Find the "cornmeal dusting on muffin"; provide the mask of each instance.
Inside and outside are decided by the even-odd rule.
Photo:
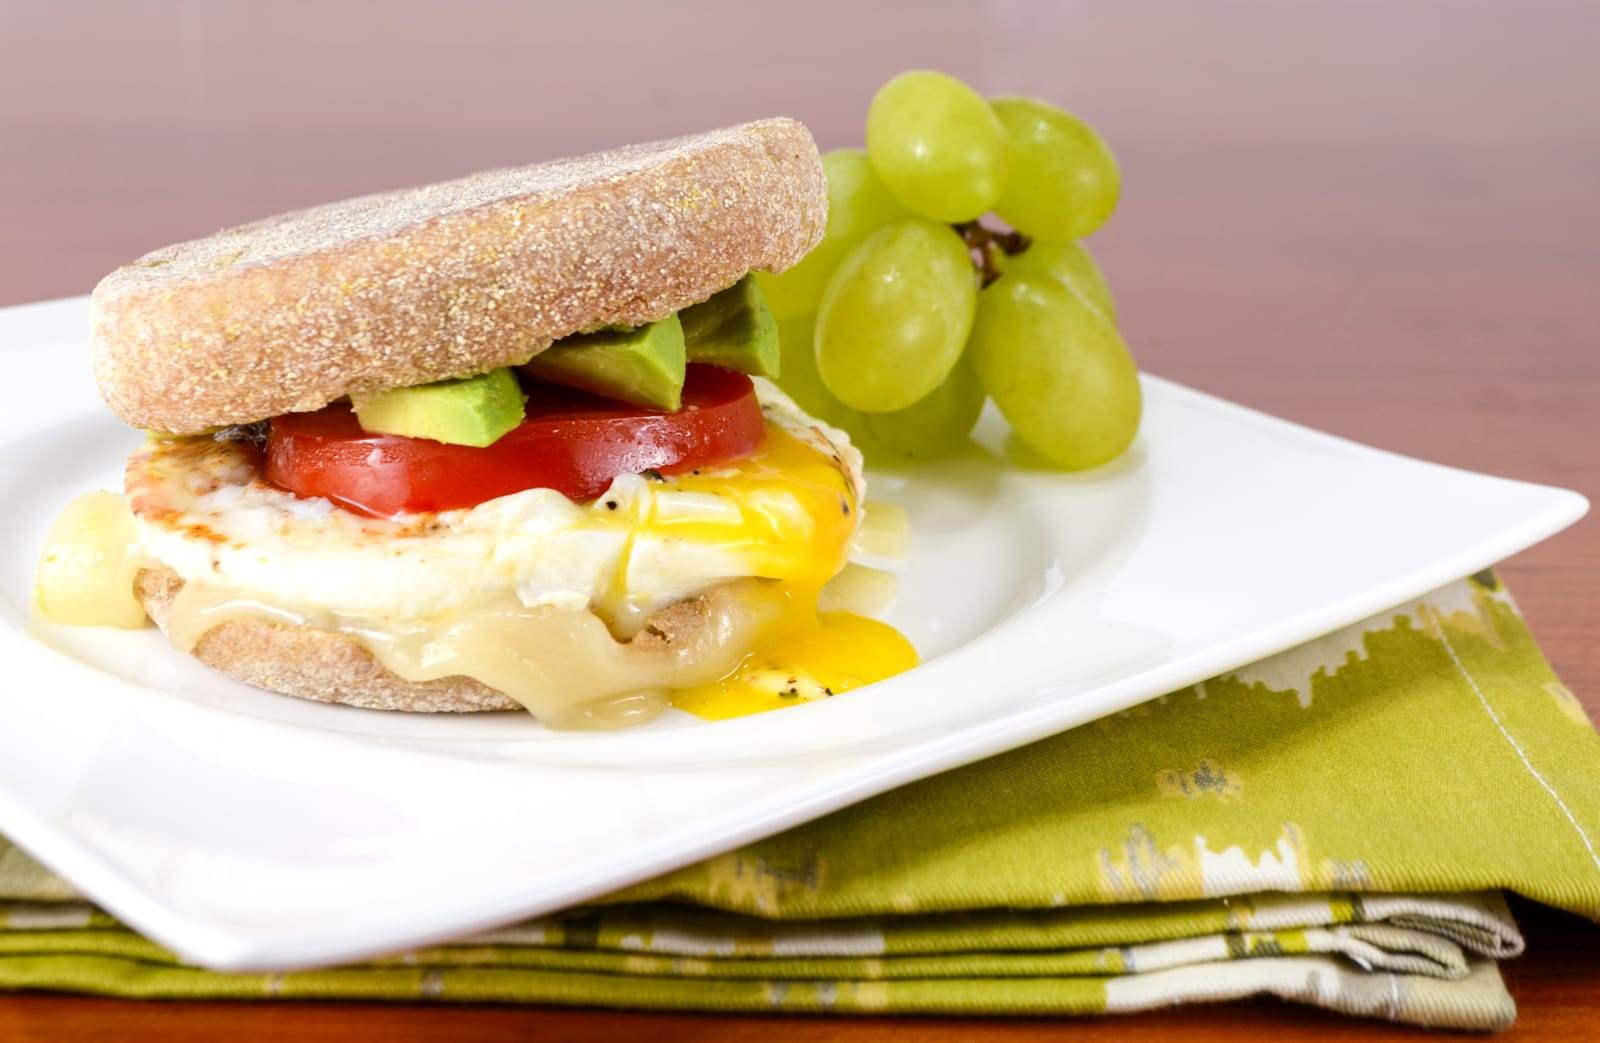
[[[754,269],[782,270],[800,259],[820,238],[826,218],[826,187],[810,132],[793,120],[773,119],[710,133],[366,197],[291,213],[157,251],[107,275],[93,294],[92,317],[97,382],[112,409],[134,426],[181,434],[318,408],[348,393],[417,384],[524,362],[556,339],[600,325],[650,322],[711,296]]]

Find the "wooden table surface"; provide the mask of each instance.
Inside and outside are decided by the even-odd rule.
[[[1094,244],[1117,292],[1128,337],[1145,368],[1295,420],[1421,458],[1600,493],[1600,119],[1600,24],[1592,0],[1337,0],[1071,4],[1010,1],[880,5],[851,2],[519,5],[463,0],[450,4],[32,4],[0,0],[0,304],[86,292],[103,272],[149,248],[296,205],[783,112],[806,119],[824,147],[859,143],[865,106],[874,86],[903,67],[942,67],[986,90],[1041,94],[1081,112],[1109,136],[1125,168],[1123,207]],[[1026,1039],[1059,1032],[1059,1021],[696,1017],[553,1010],[316,1005],[139,1004],[70,997],[0,997],[0,1039],[510,1039]],[[1503,571],[1557,669],[1600,717],[1600,524],[1590,520],[1505,564]],[[1506,968],[1522,1017],[1510,1039],[1592,1039],[1600,1022],[1600,928],[1520,905],[1531,953]],[[1409,1032],[1263,1002],[1076,1023],[1089,1038],[1184,1040],[1349,1038]]]

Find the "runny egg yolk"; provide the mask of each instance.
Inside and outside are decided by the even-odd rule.
[[[763,444],[754,454],[710,469],[674,475],[669,488],[647,499],[649,515],[634,523],[634,532],[718,547],[743,561],[750,575],[781,582],[796,590],[819,590],[846,562],[849,542],[860,520],[855,495],[840,467],[819,449],[770,423]],[[695,509],[702,504],[716,505],[710,510]]]
[[[716,681],[675,690],[670,697],[676,707],[706,719],[726,719],[837,695],[911,669],[919,662],[911,643],[890,625],[846,611],[819,612],[818,600],[824,585],[844,568],[851,539],[859,523],[860,505],[836,461],[780,428],[769,426],[765,443],[755,455],[718,469],[714,475],[687,474],[673,480],[678,492],[714,492],[738,505],[738,520],[664,519],[659,511],[646,523],[655,533],[728,546],[749,561],[756,575],[783,583],[787,597],[780,618],[731,673]]]
[[[812,613],[812,618],[764,643],[748,654],[732,673],[718,682],[675,691],[671,701],[679,708],[708,720],[741,716],[832,696],[896,675],[917,666],[918,656],[910,642],[890,625],[848,612]]]

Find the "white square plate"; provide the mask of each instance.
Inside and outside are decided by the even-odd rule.
[[[460,935],[580,901],[806,821],[895,786],[1041,738],[1306,641],[1494,563],[1576,521],[1588,506],[1579,494],[1434,466],[1333,438],[1149,377],[1141,441],[1121,463],[1078,477],[993,464],[1004,430],[991,416],[979,429],[985,450],[918,474],[878,479],[872,494],[910,509],[915,543],[891,620],[914,640],[927,661],[916,671],[838,699],[710,725],[680,714],[628,733],[551,733],[526,716],[415,717],[306,703],[237,686],[172,650],[156,632],[30,627],[26,616],[33,561],[52,516],[77,492],[120,487],[121,460],[139,438],[99,405],[87,367],[85,302],[81,299],[0,311],[0,345],[8,378],[0,395],[0,663],[0,829],[120,917],[188,959],[222,969],[280,969],[347,960]]]

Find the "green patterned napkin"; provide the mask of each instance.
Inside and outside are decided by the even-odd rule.
[[[272,975],[223,975],[187,966],[76,898],[67,885],[0,840],[0,987],[78,990],[144,997],[320,997],[503,1001],[684,1009],[844,1012],[1091,1013],[1269,993],[1342,1011],[1424,1024],[1485,1029],[1507,1026],[1515,1013],[1494,961],[1519,954],[1523,942],[1498,892],[1502,888],[1600,920],[1600,744],[1581,706],[1545,664],[1506,592],[1488,572],[1287,653],[1020,750],[894,792],[769,840],[663,877],[599,903],[458,943],[347,968]]]

